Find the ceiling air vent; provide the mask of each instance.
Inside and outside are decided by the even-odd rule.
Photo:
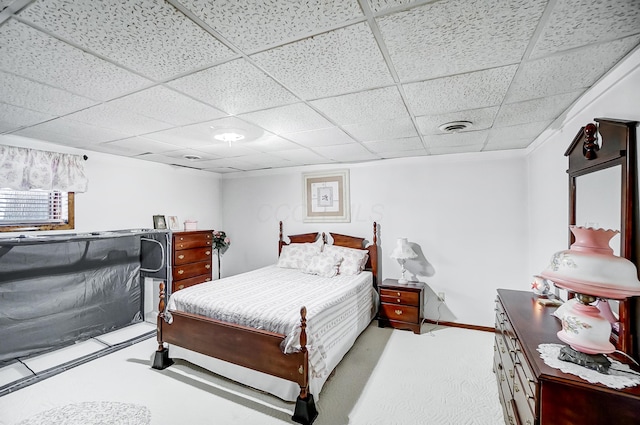
[[[456,133],[465,130],[469,129],[473,123],[470,121],[453,121],[441,125],[437,128],[443,132],[450,133]]]

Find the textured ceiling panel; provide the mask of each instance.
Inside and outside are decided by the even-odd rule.
[[[353,143],[355,144],[348,144],[329,146],[323,146],[314,148],[314,150],[321,155],[336,161],[343,161],[352,162],[367,161],[379,159],[379,156],[373,154],[363,147],[362,145]]]
[[[484,145],[463,145],[459,146],[439,146],[428,149],[431,155],[438,155],[461,154],[465,153],[482,152]]]
[[[487,141],[487,146],[492,145],[506,146],[511,140],[522,139],[529,139],[537,137],[543,130],[547,128],[551,121],[543,121],[541,122],[530,122],[508,127],[494,128],[490,131]]]
[[[528,62],[522,64],[507,94],[505,101],[508,103],[566,92],[589,87],[617,62],[632,48],[640,42],[640,36],[633,36],[621,40],[587,47]],[[597,61],[588,60],[597,57]]]
[[[442,78],[404,85],[404,89],[410,107],[416,115],[442,114],[444,113],[500,105],[516,71],[517,66],[507,66],[499,68]]]
[[[15,130],[23,126],[32,125],[55,118],[55,116],[53,115],[42,113],[2,103],[0,103],[0,132],[11,130]]]
[[[373,141],[418,136],[416,129],[409,117],[390,120],[378,121],[344,126],[345,130],[359,141]]]
[[[121,98],[110,102],[109,105],[121,109],[126,109],[157,120],[176,125],[185,125],[220,118],[226,115],[226,114],[210,106],[190,98],[182,94],[161,86],[157,86]]]
[[[391,140],[383,140],[371,142],[367,142],[364,144],[366,148],[375,153],[381,153],[399,151],[408,151],[424,149],[424,146],[419,137],[411,137],[409,138],[403,138]]]
[[[557,0],[551,16],[533,50],[532,57],[538,57],[555,52],[606,40],[611,40],[640,32],[640,1],[634,0]]]
[[[493,107],[455,112],[445,114],[420,116],[416,118],[419,130],[424,135],[440,134],[444,132],[438,128],[444,124],[456,121],[467,121],[471,123],[468,129],[462,131],[473,131],[490,128],[493,124],[496,115],[500,107]]]
[[[436,2],[380,18],[377,21],[399,77],[403,81],[431,78],[477,70],[516,63],[521,60],[546,4],[546,0],[522,0],[497,3],[493,0],[452,0],[454,1]],[[490,51],[485,50],[490,45]]]
[[[142,115],[129,110],[117,108],[109,104],[101,104],[69,115],[66,117],[72,120],[99,127],[112,129],[118,131],[138,135],[172,127],[168,123],[162,122]]]
[[[234,56],[233,52],[166,2],[153,0],[109,1],[105,2],[90,0],[37,0],[19,14],[20,18],[42,27],[63,38],[124,65],[149,77],[157,80],[215,63],[221,60]]]
[[[375,12],[383,11],[392,8],[403,5],[408,5],[406,4],[414,3],[420,0],[367,0],[370,5],[371,9]]]
[[[299,163],[303,165],[314,164],[320,164],[329,162],[333,164],[333,161],[327,161],[327,158],[316,153],[308,149],[300,148],[301,149],[296,149],[281,151],[273,154],[277,156],[286,159],[290,161]]]
[[[253,149],[260,152],[272,152],[285,150],[296,149],[300,147],[296,144],[279,136],[273,135],[269,133],[265,133],[264,137],[261,137],[254,141],[247,142],[243,142],[242,145],[248,148]]]
[[[328,98],[312,101],[311,104],[316,107],[333,120],[341,125],[360,123],[368,121],[383,120],[394,118],[407,117],[408,113],[398,89],[394,86]]]
[[[285,134],[305,130],[331,127],[332,123],[310,107],[304,104],[299,103],[265,110],[241,115],[240,117],[258,125],[276,134]]]
[[[220,1],[206,0],[182,0],[181,2],[197,16],[217,31],[223,34],[230,42],[244,50],[254,51],[266,46],[277,44],[299,38],[307,34],[323,29],[327,29],[343,22],[362,17],[363,15],[357,1],[329,0],[288,1],[276,0],[224,0]]]
[[[494,124],[495,128],[533,122],[551,120],[557,117],[571,105],[580,96],[581,90],[567,93],[510,104],[506,104],[501,107]]]
[[[59,118],[54,120],[21,130],[15,133],[22,136],[28,137],[60,143],[65,145],[74,146],[80,146],[95,145],[103,142],[126,138],[127,134],[120,131],[92,126],[65,118]]]
[[[464,146],[482,146],[486,141],[488,134],[488,130],[482,130],[480,131],[450,134],[436,135],[431,135],[426,138],[427,148],[431,150],[435,148],[444,148]]]
[[[172,81],[168,85],[194,97],[202,100],[230,114],[235,114],[292,103],[298,100],[295,97],[272,79],[251,65],[244,58],[230,62]]]
[[[0,99],[5,103],[39,112],[58,115],[62,115],[94,105],[95,101],[55,88],[20,77],[0,71]]]
[[[141,137],[134,137],[100,144],[96,148],[102,152],[120,155],[125,154],[129,156],[135,156],[150,152],[156,152],[160,153],[178,150],[177,146],[170,145]]]
[[[287,134],[286,137],[291,140],[301,145],[309,147],[322,146],[326,146],[342,144],[355,143],[355,141],[340,129],[336,127],[306,131],[295,133]]]
[[[255,61],[277,79],[291,88],[297,94],[305,99],[320,98],[394,83],[390,73],[372,33],[366,23],[360,23],[266,51],[252,56]]]
[[[152,84],[148,80],[62,42],[15,20],[11,20],[0,28],[0,69],[60,88],[85,97],[97,100],[107,100]]]

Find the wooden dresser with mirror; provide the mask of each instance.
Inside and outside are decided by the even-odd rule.
[[[522,291],[498,290],[496,302],[496,330],[493,367],[497,380],[506,423],[536,425],[561,424],[640,424],[640,386],[617,390],[598,384],[592,384],[574,375],[564,373],[545,364],[537,351],[539,344],[548,343],[562,344],[556,334],[562,327],[558,318],[551,315],[553,308],[540,306],[532,292]],[[598,118],[580,130],[565,153],[569,160],[569,225],[616,229],[621,233],[610,242],[615,254],[627,258],[638,266],[640,262],[638,192],[638,172],[636,122],[611,119]],[[618,350],[638,361],[640,350],[638,338],[640,297],[634,297],[621,301],[610,301],[613,310],[618,313],[619,321],[612,335],[612,342]],[[610,356],[629,364],[625,357],[615,353]],[[574,242],[572,233],[567,229],[570,244]]]

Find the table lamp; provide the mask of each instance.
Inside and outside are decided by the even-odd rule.
[[[575,237],[575,241],[568,250],[560,251],[553,255],[550,264],[540,275],[551,281],[557,286],[576,293],[577,303],[562,316],[562,330],[558,332],[558,338],[571,346],[561,348],[559,359],[569,361],[606,373],[611,364],[604,354],[614,352],[616,348],[610,343],[611,322],[602,316],[599,308],[592,304],[599,299],[615,299],[620,300],[632,296],[640,295],[640,281],[638,281],[636,266],[626,258],[615,256],[609,244],[610,239],[619,231],[575,226],[569,226]]]
[[[403,284],[407,283],[408,281],[405,277],[405,271],[406,273],[405,264],[406,260],[409,259],[415,258],[418,256],[415,252],[411,247],[408,242],[407,238],[398,238],[396,246],[390,256],[390,258],[394,259],[399,260],[401,264],[402,270],[401,278],[398,279],[398,283]]]

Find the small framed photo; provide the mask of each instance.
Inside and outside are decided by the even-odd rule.
[[[307,173],[303,173],[304,203],[304,222],[350,222],[349,172],[349,170],[338,170],[329,172]]]
[[[168,219],[169,229],[172,230],[176,231],[179,230],[180,225],[179,227],[178,217],[176,216],[168,216]]]
[[[165,216],[163,215],[154,215],[153,218],[154,225],[154,229],[167,229],[167,225],[166,223]]]

